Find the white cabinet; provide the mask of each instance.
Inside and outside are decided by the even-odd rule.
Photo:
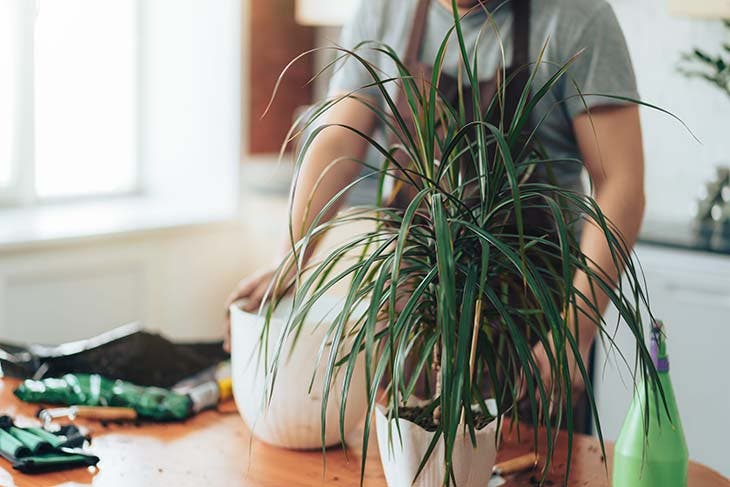
[[[727,444],[730,433],[730,314],[730,256],[726,256],[640,245],[636,250],[646,276],[652,312],[666,323],[671,375],[689,448],[691,458],[730,476],[730,449]],[[630,369],[616,353],[607,352],[606,347],[598,345],[595,376],[598,405],[605,439],[614,441],[618,435],[631,400],[633,380]],[[619,325],[615,340],[624,352],[632,351],[630,333],[625,326]],[[616,323],[616,311],[610,308],[605,317],[611,326]],[[626,360],[633,366],[634,353],[626,353]]]
[[[243,198],[241,221],[146,231],[102,237],[24,245],[9,249],[0,248],[0,342],[56,344],[90,337],[131,321],[139,321],[147,329],[160,332],[176,340],[217,339],[222,337],[224,328],[224,301],[237,282],[243,277],[274,261],[287,228],[287,200],[281,197],[268,197],[250,193]],[[354,233],[371,229],[370,227],[341,226],[321,242],[321,252],[325,255],[330,245],[343,241]]]
[[[204,225],[187,228],[144,232],[122,236],[25,246],[11,251],[0,250],[0,342],[56,344],[90,337],[129,322],[139,321],[149,330],[161,332],[176,340],[214,339],[222,337],[224,320],[223,305],[225,298],[239,278],[256,269],[256,262],[266,258],[270,242],[251,238],[250,225],[229,223]]]

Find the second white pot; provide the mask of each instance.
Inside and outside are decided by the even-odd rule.
[[[414,482],[418,468],[434,435],[412,422],[404,419],[393,419],[399,422],[401,436],[399,437],[395,424],[389,424],[383,408],[378,407],[376,411],[376,426],[379,451],[388,487],[442,487],[445,472],[443,439],[440,439],[424,468]],[[497,421],[495,420],[476,432],[477,447],[473,446],[468,432],[457,440],[453,454],[453,469],[457,487],[487,487],[497,455]],[[488,405],[492,411],[496,409],[494,402],[489,400]]]
[[[321,298],[309,313],[295,347],[291,350],[291,339],[287,340],[279,366],[271,400],[266,404],[266,376],[259,349],[259,345],[264,325],[264,317],[245,312],[235,305],[231,307],[231,361],[234,394],[239,412],[255,436],[266,443],[293,449],[316,449],[322,446],[321,421],[322,387],[328,349],[318,367],[317,362],[318,354],[328,328],[341,306],[340,300],[332,298]],[[350,385],[344,427],[346,435],[354,429],[364,416],[367,408],[364,360],[360,357]],[[343,384],[344,368],[334,380],[329,396],[326,420],[325,445],[330,446],[340,443],[339,416]],[[268,356],[270,361],[276,347],[277,339],[289,316],[292,303],[284,302],[276,310],[269,326]],[[309,387],[315,369],[317,374],[310,394]]]

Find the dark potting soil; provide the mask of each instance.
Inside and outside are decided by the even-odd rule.
[[[436,431],[438,425],[434,420],[432,410],[422,407],[399,407],[398,412],[399,418],[409,421],[418,425],[427,431],[431,432]],[[494,417],[490,415],[484,415],[481,411],[473,413],[474,423],[476,429],[479,430],[483,428],[493,421]]]
[[[127,325],[90,339],[51,347],[31,344],[24,346],[0,343],[0,363],[0,371],[7,375],[23,379],[61,376],[67,373],[96,373],[111,379],[121,379],[143,386],[171,387],[182,380],[216,365],[230,356],[222,350],[222,342],[186,343],[175,343],[162,336],[142,330],[138,327]]]

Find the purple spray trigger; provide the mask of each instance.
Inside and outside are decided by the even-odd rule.
[[[664,326],[662,321],[658,320],[654,320],[652,325],[651,334],[651,346],[650,350],[652,359],[656,368],[657,372],[669,372],[669,361],[665,349],[663,341],[663,330]],[[660,342],[662,346],[660,348]]]

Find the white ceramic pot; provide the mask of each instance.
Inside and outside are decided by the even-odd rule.
[[[321,363],[317,368],[317,356],[328,327],[341,307],[341,300],[326,297],[319,300],[310,312],[295,347],[291,353],[291,340],[287,342],[280,363],[270,403],[265,404],[265,374],[263,362],[259,360],[259,342],[265,319],[260,315],[243,312],[236,304],[231,307],[231,362],[234,394],[239,412],[255,436],[266,443],[292,449],[316,449],[322,447],[321,428],[321,412],[322,388],[327,351]],[[344,426],[346,435],[354,429],[365,415],[367,407],[364,360],[360,357],[350,385]],[[327,410],[325,444],[331,446],[340,443],[339,416],[344,367],[337,376],[330,391]],[[285,301],[276,310],[270,324],[270,337],[268,347],[270,360],[275,350],[278,337],[289,316],[292,301]],[[311,394],[308,388],[316,367],[317,372]]]
[[[390,425],[382,407],[377,407],[376,412],[376,427],[379,450],[386,480],[389,487],[442,487],[445,472],[443,439],[440,439],[424,468],[414,482],[415,475],[433,437],[434,432],[429,432],[412,422],[404,419],[394,419]],[[491,477],[497,453],[497,421],[495,420],[476,432],[477,448],[473,447],[469,433],[458,439],[453,452],[453,469],[457,487],[486,487]],[[487,406],[494,411],[497,405],[490,400]],[[399,437],[394,420],[399,422],[401,436]]]

